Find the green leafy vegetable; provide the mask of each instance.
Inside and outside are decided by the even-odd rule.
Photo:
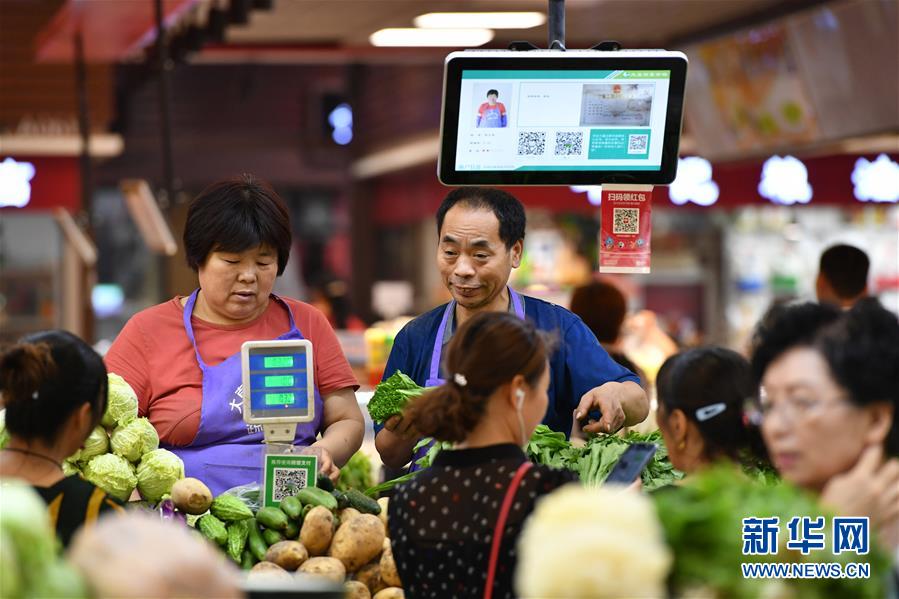
[[[562,432],[554,432],[545,425],[538,425],[527,447],[527,454],[532,461],[555,468],[572,470],[586,485],[598,485],[605,481],[612,469],[626,449],[633,443],[653,443],[659,446],[651,461],[641,474],[641,478],[644,489],[651,491],[670,484],[683,476],[681,472],[676,471],[668,458],[668,454],[659,430],[645,435],[633,431],[622,437],[615,435],[598,435],[591,437],[583,447],[577,447],[571,444]]]
[[[0,449],[4,448],[8,444],[10,437],[5,425],[5,408],[0,411]]]
[[[890,575],[890,560],[872,538],[870,554],[863,556],[845,553],[835,556],[832,552],[832,534],[825,534],[827,548],[804,555],[799,552],[786,549],[786,525],[793,516],[825,517],[829,528],[831,520],[811,496],[788,484],[759,484],[757,478],[746,476],[733,464],[721,464],[689,477],[684,485],[651,494],[675,560],[669,581],[675,597],[688,595],[726,597],[735,599],[770,596],[813,598],[840,597],[874,598],[887,596],[883,585]],[[849,563],[868,562],[872,571],[870,579],[796,579],[768,580],[743,578],[740,564],[752,562],[802,563],[807,562]],[[779,551],[774,555],[761,556],[743,555],[742,519],[750,517],[775,517],[780,519]]]
[[[377,387],[367,407],[373,421],[380,424],[392,416],[400,414],[411,399],[419,396],[430,389],[420,386],[404,373],[398,371],[386,380],[381,382]]]
[[[340,475],[336,486],[339,491],[346,491],[350,489],[356,489],[363,492],[374,484],[371,461],[365,453],[359,451],[354,454],[340,470]]]
[[[421,468],[370,488],[365,491],[365,494],[371,497],[376,497],[398,485],[413,479],[423,470],[429,468],[440,451],[451,448],[453,444],[446,442],[437,442],[433,439],[428,437],[420,440],[413,449],[413,454],[418,452],[422,448],[430,444],[431,445],[426,454],[414,462]]]

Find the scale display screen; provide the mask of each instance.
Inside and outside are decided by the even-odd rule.
[[[253,347],[249,349],[248,363],[250,411],[254,418],[286,418],[307,416],[309,412],[309,382],[308,369],[312,367],[309,354],[303,346],[275,347]]]

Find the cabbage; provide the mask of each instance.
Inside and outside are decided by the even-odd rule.
[[[70,456],[69,460],[79,462],[83,464],[95,457],[109,452],[109,437],[106,431],[102,426],[97,426],[91,433],[84,442],[83,446],[78,453],[78,457],[74,458]]]
[[[173,453],[164,449],[157,449],[144,455],[137,469],[137,484],[139,492],[144,499],[154,503],[158,502],[164,495],[170,494],[174,483],[184,477],[184,465],[181,459]]]
[[[106,411],[102,418],[101,423],[104,427],[109,428],[125,425],[138,417],[138,401],[135,393],[129,384],[120,376],[113,373],[108,373],[108,401]]]
[[[71,566],[62,561],[56,561],[48,564],[43,570],[32,586],[28,590],[28,596],[36,598],[73,599],[82,599],[88,597],[86,585],[80,573]]]
[[[0,449],[4,448],[8,444],[10,437],[5,425],[5,409],[0,410]]]
[[[17,597],[21,594],[22,578],[18,563],[17,550],[8,534],[0,530],[0,597]]]
[[[113,453],[135,463],[145,454],[158,448],[159,438],[155,429],[147,418],[138,418],[125,426],[117,428],[112,434],[110,444]]]
[[[68,459],[62,463],[62,468],[63,472],[66,477],[74,475],[80,475],[81,471],[76,463]]]
[[[112,454],[103,454],[92,459],[84,468],[83,474],[84,478],[110,495],[123,501],[128,499],[137,485],[137,480],[131,464],[122,457]]]
[[[33,583],[47,564],[55,561],[56,536],[50,522],[46,504],[30,486],[23,482],[11,479],[4,479],[0,485],[0,537],[4,546],[0,553],[6,553],[6,544],[10,542],[18,559],[18,571],[25,580],[21,581],[27,586]]]

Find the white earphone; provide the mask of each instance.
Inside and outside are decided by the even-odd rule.
[[[518,400],[517,403],[517,409],[519,410],[522,408],[524,399],[525,399],[525,394],[524,390],[520,389],[516,389],[516,396]]]

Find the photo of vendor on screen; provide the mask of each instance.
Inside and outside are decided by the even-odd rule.
[[[619,84],[585,84],[582,91],[581,126],[605,125],[610,126],[649,126],[655,86],[654,84]]]
[[[504,104],[498,101],[499,95],[499,90],[492,88],[486,92],[486,101],[480,104],[477,111],[475,124],[476,128],[503,128],[507,126],[507,112]]]

